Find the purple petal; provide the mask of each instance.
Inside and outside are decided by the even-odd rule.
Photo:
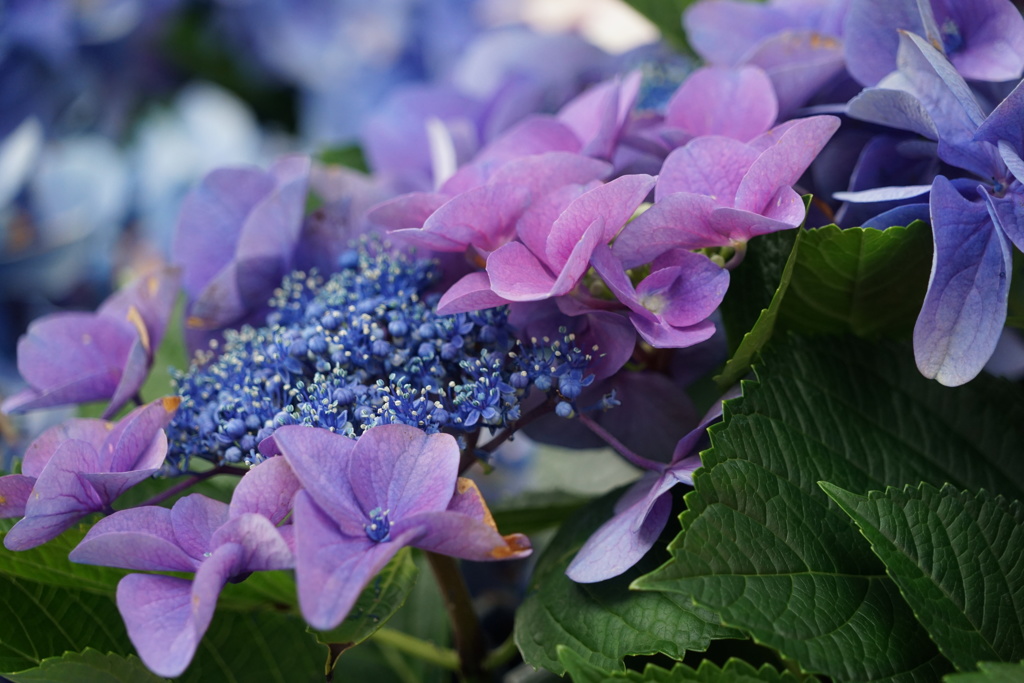
[[[514,241],[504,245],[489,255],[487,262],[487,273],[492,291],[499,296],[510,301],[534,301],[549,298],[556,279],[534,254],[521,243]]]
[[[931,140],[937,140],[939,136],[938,131],[928,110],[921,101],[910,92],[885,88],[867,88],[848,102],[847,115],[860,120],[918,133]]]
[[[693,140],[683,147],[672,152],[666,159],[658,179],[655,196],[658,203],[672,194],[681,192],[703,195],[713,198],[718,205],[731,205],[744,176],[759,155],[755,149],[740,141],[718,136],[708,136]]]
[[[481,310],[503,305],[510,302],[492,291],[490,281],[486,272],[474,272],[465,276],[449,288],[438,302],[437,307],[437,312],[442,315],[451,315],[457,313]]]
[[[781,188],[794,185],[839,127],[839,119],[832,116],[814,116],[800,120],[786,131],[774,145],[762,152],[749,168],[737,190],[734,204],[736,208],[749,210],[758,213],[763,212]]]
[[[258,168],[222,168],[210,173],[187,195],[182,204],[173,250],[174,262],[183,265],[182,284],[190,299],[196,300],[206,287],[233,258],[245,218],[273,187],[274,178]]]
[[[1024,21],[1019,10],[1008,0],[976,0],[967,7],[950,1],[946,4],[951,16],[947,18],[957,28],[963,43],[961,48],[951,52],[950,59],[957,70],[967,79],[990,81],[1003,81],[1019,79],[1024,68]]]
[[[570,204],[584,193],[598,186],[597,184],[589,185],[568,184],[558,188],[538,198],[531,204],[520,218],[517,225],[517,234],[519,238],[533,254],[545,255],[547,241],[554,223]]]
[[[790,114],[803,105],[820,90],[836,80],[843,73],[845,66],[841,41],[815,30],[788,30],[765,40],[747,55],[747,63],[763,68],[770,78],[778,104],[778,111],[783,115]]]
[[[694,136],[718,135],[746,142],[769,129],[777,117],[778,109],[775,93],[770,79],[760,68],[748,66],[739,68],[705,67],[692,73],[680,87],[666,106],[665,124],[681,128]]]
[[[419,529],[417,536],[408,542],[416,547],[446,555],[477,561],[488,561],[520,558],[529,555],[532,550],[528,539],[521,534],[500,535],[493,518],[475,483],[467,478],[459,478],[456,492],[445,511],[426,512],[395,524],[395,532],[401,534],[406,527]]]
[[[695,451],[699,446],[709,426],[722,417],[724,410],[724,402],[742,395],[742,390],[739,383],[723,395],[721,399],[714,402],[697,426],[679,441],[675,449],[668,469],[679,479],[679,471],[689,470],[692,474],[693,459],[696,455]],[[697,460],[695,469],[700,466],[699,455]],[[692,478],[684,483],[692,483]]]
[[[86,481],[95,491],[100,499],[106,504],[110,504],[128,489],[145,480],[160,470],[158,466],[146,469],[141,469],[125,472],[80,473],[79,477]],[[159,438],[162,450],[166,451],[166,439],[161,431]]]
[[[642,77],[639,70],[631,73],[621,80],[616,78],[594,86],[564,106],[558,114],[559,120],[568,125],[583,143],[582,154],[607,159],[612,157],[623,124],[636,99]]]
[[[552,226],[546,245],[545,256],[548,264],[555,270],[562,270],[587,230],[599,219],[604,223],[601,239],[606,243],[616,236],[654,187],[656,179],[648,175],[626,175],[588,191],[570,203]]]
[[[625,268],[632,268],[649,262],[659,255],[673,248],[693,249],[715,246],[724,246],[730,243],[729,236],[716,231],[711,222],[711,215],[718,205],[712,197],[692,193],[678,192],[664,197],[626,226],[614,243],[612,249],[616,256],[621,259]]]
[[[89,531],[85,537],[69,555],[70,560],[78,563],[117,567],[134,570],[171,571],[193,572],[199,565],[201,556],[191,556],[179,546],[172,526],[171,511],[165,508],[151,506],[122,510],[100,520]]]
[[[439,193],[413,192],[388,200],[377,205],[368,212],[368,217],[370,221],[379,226],[390,230],[407,229],[419,229],[431,214],[443,205],[450,197]]]
[[[594,249],[598,246],[606,243],[608,239],[605,221],[601,218],[597,218],[580,236],[566,259],[562,269],[551,288],[550,295],[555,296],[560,296],[571,291],[585,274],[589,265],[589,261]]]
[[[1024,188],[1016,187],[1003,197],[994,197],[987,193],[983,195],[989,205],[989,213],[996,225],[1009,240],[1020,250],[1024,247],[1024,203],[1022,195]]]
[[[260,514],[252,513],[243,513],[231,519],[214,533],[211,542],[211,547],[220,548],[226,545],[236,545],[242,549],[242,553],[232,574],[254,571],[264,571],[290,569],[294,567],[294,556],[292,550],[272,521]]]
[[[526,207],[530,197],[528,189],[502,185],[485,185],[458,195],[434,212],[423,225],[423,231],[440,235],[458,245],[461,252],[470,244],[484,251],[492,251],[507,241],[514,234],[516,221]]]
[[[25,505],[32,491],[36,478],[17,474],[0,476],[0,518],[20,517],[25,514]]]
[[[652,304],[660,302],[662,307],[659,314],[670,326],[683,327],[696,324],[708,318],[721,303],[729,284],[729,271],[715,264],[704,255],[683,250],[679,250],[660,258],[655,264],[655,270],[637,286],[636,293],[639,298]]]
[[[1024,102],[1024,83],[1019,83],[1013,90],[992,112],[978,128],[974,140],[985,141],[995,144],[1001,141],[1009,143],[1013,149],[1019,152],[1024,151]]]
[[[349,466],[356,440],[323,429],[295,425],[279,428],[271,437],[310,497],[347,533],[354,535],[363,534],[363,512],[358,506],[348,478]]]
[[[611,173],[612,167],[608,162],[568,152],[549,152],[510,161],[495,172],[487,183],[491,185],[511,185],[527,189],[535,198],[548,193],[554,188],[570,184],[584,184],[607,177]]]
[[[914,347],[918,366],[922,374],[948,386],[956,386],[967,382],[979,373],[994,349],[1005,320],[1010,270],[1010,250],[1003,235],[995,226],[984,203],[967,201],[943,176],[937,176],[931,192],[931,213],[935,248],[928,290],[914,330]]]
[[[180,402],[179,397],[166,397],[135,409],[117,423],[109,433],[103,444],[99,449],[101,457],[107,465],[104,470],[115,472],[124,472],[137,469],[159,467],[163,462],[166,452],[166,438],[161,431],[169,424]]]
[[[803,218],[804,209],[801,202],[798,216],[790,216],[789,220],[782,221],[778,220],[747,211],[725,207],[716,209],[712,213],[710,222],[713,230],[727,238],[726,244],[742,243],[755,236],[797,227]]]
[[[35,482],[32,495],[25,505],[25,517],[13,527],[4,538],[4,545],[11,550],[22,550],[37,546],[58,536],[87,514],[103,508],[106,503],[88,483],[78,476],[80,472],[96,471],[99,458],[92,446],[84,441],[68,440],[59,446]]]
[[[169,577],[132,574],[122,579],[117,589],[117,603],[132,642],[146,666],[159,675],[176,678],[187,668],[203,635],[211,622],[219,594],[228,579],[236,574],[242,551],[238,545],[233,545],[219,547],[199,568],[193,581]]]
[[[686,348],[698,344],[711,338],[714,334],[716,329],[713,323],[706,321],[684,328],[678,328],[672,327],[662,322],[655,322],[635,314],[631,314],[630,318],[641,337],[655,348]]]
[[[579,583],[592,583],[609,579],[622,574],[637,563],[653,546],[665,525],[671,511],[672,501],[670,493],[663,493],[653,501],[648,500],[651,483],[650,477],[645,477],[631,487],[622,498],[636,501],[620,510],[594,533],[580,549],[566,570],[567,577]]]
[[[275,525],[281,522],[291,509],[294,494],[302,487],[288,462],[284,457],[272,457],[251,469],[243,476],[234,489],[229,508],[230,517],[237,517],[246,513],[255,513],[267,518]]]
[[[368,513],[377,507],[388,512],[393,522],[421,512],[445,509],[454,492],[459,463],[459,448],[453,437],[447,434],[427,434],[417,428],[406,425],[392,424],[376,426],[366,431],[357,441],[349,462],[348,472],[353,492],[363,511]]]
[[[186,553],[198,559],[213,548],[212,538],[215,532],[229,520],[229,506],[222,502],[214,500],[200,494],[192,494],[178,500],[171,509],[171,521],[176,542]]]
[[[121,377],[107,407],[101,415],[102,419],[110,419],[126,404],[137,396],[148,375],[151,359],[141,338],[137,338],[132,344],[122,366]]]
[[[175,268],[163,268],[155,272],[139,278],[107,299],[98,310],[96,314],[129,323],[136,329],[148,359],[152,357],[162,340],[179,291],[180,271]]]
[[[108,399],[114,395],[121,377],[125,360],[136,338],[131,329],[111,320],[85,313],[61,313],[42,318],[30,325],[26,334],[19,340],[17,354],[19,371],[31,388],[31,392],[8,399],[3,406],[4,412],[21,412],[30,409]]]
[[[340,624],[357,600],[363,588],[406,543],[394,534],[390,541],[377,543],[369,539],[362,529],[355,536],[342,533],[335,522],[315,504],[306,491],[300,491],[295,498],[295,566],[298,597],[303,616],[312,627],[319,630],[328,630]]]
[[[713,2],[698,2],[687,8],[683,16],[683,21],[688,38],[697,53],[707,62],[732,66],[740,64],[750,49],[766,37],[792,27],[791,20],[771,6],[731,0],[718,0]]]
[[[30,444],[26,450],[21,470],[26,476],[38,477],[58,447],[65,441],[72,439],[86,442],[98,449],[111,431],[112,426],[109,422],[97,419],[72,418],[46,430]]]
[[[931,184],[899,187],[884,187],[854,192],[838,192],[833,194],[833,198],[843,201],[868,203],[908,199],[920,196],[927,193],[931,190]]]
[[[924,27],[916,2],[912,0],[860,0],[851,3],[846,19],[844,34],[844,48],[848,72],[863,85],[873,85],[895,69],[897,52],[900,41],[896,28],[917,33],[924,33]]]

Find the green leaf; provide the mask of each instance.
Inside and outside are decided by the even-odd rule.
[[[768,306],[761,310],[749,332],[744,335],[738,347],[726,364],[721,374],[714,379],[722,394],[749,372],[752,359],[764,346],[771,339],[782,302],[790,283],[806,230],[785,231],[794,233],[790,250]],[[780,237],[773,241],[764,243],[768,245],[768,258],[762,257],[761,273],[768,273],[767,263],[778,258],[779,254],[771,252],[784,247],[785,243]]]
[[[362,148],[358,145],[354,145],[341,146],[328,148],[323,150],[317,155],[317,159],[324,164],[347,167],[365,173],[369,172],[368,165]]]
[[[963,489],[985,489],[1014,498],[1024,498],[1024,402],[1019,388],[987,376],[953,390],[920,377],[908,348],[891,344],[870,345],[853,339],[776,337],[755,368],[758,382],[744,384],[744,397],[727,403],[724,423],[711,429],[712,449],[703,453],[704,468],[695,475],[695,491],[687,496],[682,532],[670,546],[673,561],[633,585],[644,589],[676,591],[718,614],[722,623],[744,629],[761,642],[784,653],[810,671],[827,673],[837,680],[894,679],[916,676],[935,678],[949,668],[854,525],[816,485],[825,480],[848,490],[873,490],[925,481],[939,486],[948,481]]]
[[[46,658],[40,666],[17,674],[8,674],[4,676],[13,683],[158,683],[166,680],[150,672],[134,654],[126,657],[111,653],[105,654],[91,648],[87,648],[82,652],[69,652],[60,657]]]
[[[806,231],[792,275],[792,280],[779,316],[779,327],[807,333],[840,334],[850,332],[858,336],[907,335],[912,331],[927,287],[931,264],[931,235],[927,224],[917,221],[906,227],[893,227],[883,230],[864,228],[841,229],[834,225]]]
[[[960,670],[973,671],[981,660],[1017,660],[1024,656],[1024,514],[1024,505],[985,493],[962,492],[948,485],[939,490],[929,485],[871,492],[863,497],[824,482],[820,486],[853,519],[942,653]]]
[[[952,674],[943,678],[944,683],[1020,683],[1024,678],[1024,663],[980,662],[978,666],[979,672]]]
[[[636,671],[604,671],[587,663],[585,659],[573,650],[564,646],[558,646],[558,654],[561,662],[575,683],[609,683],[619,681],[663,683],[797,683],[798,679],[789,672],[780,672],[766,664],[757,669],[746,662],[735,658],[728,660],[722,668],[708,660],[703,660],[696,670],[684,664],[676,664],[670,671],[649,663],[641,673]]]
[[[689,45],[685,32],[682,27],[682,12],[696,0],[626,0],[627,3],[657,26],[663,37],[676,48],[692,54],[693,50]]]
[[[347,648],[364,641],[385,624],[405,602],[415,585],[418,572],[417,566],[413,560],[411,549],[407,547],[401,550],[363,591],[345,620],[334,629],[324,632],[311,631],[320,643],[338,645]]]
[[[227,683],[320,683],[324,681],[328,652],[306,629],[306,623],[299,617],[267,611],[241,612],[218,610],[188,669],[178,680],[184,683],[205,683],[212,681]]]
[[[622,576],[595,584],[576,584],[565,575],[565,570],[572,558],[591,534],[612,515],[613,504],[623,492],[619,489],[588,505],[566,522],[539,558],[531,582],[528,596],[517,612],[515,631],[516,641],[527,663],[561,673],[565,670],[558,657],[557,646],[563,645],[577,652],[588,662],[603,669],[623,668],[622,660],[626,655],[663,653],[680,660],[688,650],[705,651],[711,639],[737,637],[737,633],[708,622],[706,613],[693,607],[688,599],[668,594],[638,593],[627,590],[631,580],[654,567],[663,557],[656,551],[650,553],[634,568]]]
[[[262,571],[253,573],[243,581],[236,583],[228,583],[221,592],[218,602],[218,609],[225,609],[237,611],[245,611],[259,609],[270,609],[298,614],[298,602],[294,577],[291,571]]]
[[[113,596],[118,582],[128,572],[118,569],[73,563],[68,560],[68,554],[84,537],[89,527],[83,524],[70,529],[51,541],[32,549],[16,552],[0,548],[0,581],[7,577],[22,579],[38,583]],[[2,520],[0,539],[7,533],[14,520]]]
[[[756,237],[748,242],[743,262],[730,273],[730,286],[721,308],[724,326],[732,352],[736,352],[744,334],[752,330],[764,311],[770,308],[777,291],[783,283],[783,275],[798,238],[802,240],[802,229],[781,231]]]
[[[113,599],[105,596],[26,581],[11,577],[1,577],[0,582],[0,673],[20,671],[40,665],[44,659],[61,655],[67,651],[79,651],[89,647],[121,654],[129,654],[132,649]]]

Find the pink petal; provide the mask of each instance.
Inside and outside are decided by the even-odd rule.
[[[695,136],[719,135],[746,142],[769,129],[778,115],[778,107],[772,82],[762,69],[749,66],[735,68],[711,66],[698,69],[687,78],[667,105],[664,123],[682,129]]]

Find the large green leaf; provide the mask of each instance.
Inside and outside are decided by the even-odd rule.
[[[132,650],[115,604],[111,597],[31,582],[11,577],[1,577],[0,582],[0,673],[22,671],[40,665],[44,659],[61,655],[67,651],[79,651],[89,647],[121,654],[129,654]]]
[[[188,669],[178,680],[187,683],[205,683],[212,681],[227,683],[320,683],[324,681],[328,652],[306,629],[306,624],[300,617],[268,611],[240,612],[218,610]]]
[[[853,519],[942,653],[961,670],[974,670],[980,660],[1018,660],[1024,655],[1024,506],[986,493],[962,492],[948,485],[940,490],[926,484],[860,496],[822,482],[822,488]]]
[[[979,672],[951,674],[943,678],[944,683],[1019,683],[1024,680],[1024,663],[981,662],[978,664]]]
[[[612,507],[623,491],[617,490],[588,505],[566,522],[539,558],[530,585],[530,593],[516,614],[516,641],[525,660],[531,665],[562,673],[565,669],[558,657],[557,646],[563,645],[579,653],[587,662],[603,669],[623,669],[622,658],[628,655],[663,653],[680,660],[688,650],[705,650],[712,638],[737,637],[737,633],[708,622],[704,611],[694,607],[687,598],[670,594],[638,593],[627,589],[631,580],[656,566],[664,557],[655,550],[629,572],[617,578],[595,584],[577,584],[565,576],[565,570],[572,558],[591,534],[612,515]]]
[[[684,664],[676,664],[670,671],[649,663],[642,672],[633,671],[606,671],[588,664],[585,659],[573,650],[564,646],[559,646],[558,651],[560,660],[575,683],[614,683],[624,681],[634,683],[797,683],[798,679],[789,672],[781,672],[766,664],[757,669],[746,662],[738,659],[729,659],[722,668],[708,660],[703,660],[696,670]]]
[[[91,648],[87,648],[82,652],[69,652],[62,656],[45,659],[40,666],[17,674],[8,674],[4,677],[14,683],[159,683],[167,680],[150,672],[135,655],[126,657],[110,653],[105,654]]]
[[[816,485],[825,480],[849,490],[871,490],[926,481],[939,486],[948,481],[962,488],[982,488],[1019,498],[1024,490],[1024,402],[1017,387],[986,377],[954,390],[921,378],[906,347],[891,345],[869,345],[852,339],[777,337],[756,368],[758,383],[745,383],[743,398],[727,403],[725,423],[712,429],[712,449],[703,454],[705,469],[699,471],[682,520],[684,530],[670,546],[673,560],[635,586],[677,592],[716,612],[724,623],[744,629],[760,641],[783,652],[811,671],[828,673],[837,680],[872,680],[937,677],[949,668],[854,525]]]
[[[920,221],[905,227],[893,227],[883,230],[864,228],[841,229],[834,225],[806,231],[801,242],[800,252],[793,269],[792,280],[779,316],[779,327],[803,332],[840,334],[850,332],[860,336],[905,335],[912,330],[926,290],[931,264],[931,240],[929,227]]]
[[[320,643],[348,648],[362,642],[386,623],[405,602],[411,592],[416,581],[418,570],[412,558],[412,551],[408,547],[402,549],[363,591],[345,620],[334,629],[324,632],[312,631]]]
[[[83,524],[72,528],[51,541],[32,549],[16,552],[0,548],[0,582],[7,577],[17,578],[39,583],[112,596],[118,582],[127,572],[123,570],[73,563],[68,560],[68,554],[81,540],[89,528]],[[3,520],[0,541],[10,527],[13,520]]]
[[[791,231],[795,237],[788,241],[778,237],[768,242],[758,242],[754,244],[766,244],[765,248],[768,253],[759,259],[759,270],[763,277],[769,278],[780,255],[779,249],[784,249],[787,243],[791,245],[783,267],[773,294],[766,308],[762,308],[749,332],[744,334],[736,350],[726,364],[721,374],[714,379],[719,389],[723,393],[748,373],[753,358],[768,342],[773,334],[783,299],[787,292],[800,251],[800,246],[807,232],[802,230]],[[740,283],[740,287],[744,285],[749,287],[750,283]]]

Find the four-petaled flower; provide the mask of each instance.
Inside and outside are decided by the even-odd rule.
[[[282,427],[271,437],[303,486],[295,499],[294,525],[298,595],[303,616],[315,629],[328,630],[340,624],[365,586],[403,546],[412,546],[442,554],[478,561],[510,559],[527,556],[531,551],[528,539],[520,534],[501,536],[474,482],[458,477],[459,449],[454,438],[446,434],[428,434],[410,426],[396,424],[373,427],[356,440],[321,429],[296,426]]]

